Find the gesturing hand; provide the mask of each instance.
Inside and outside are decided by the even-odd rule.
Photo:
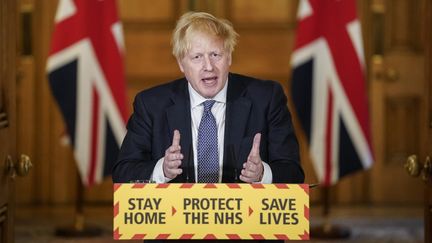
[[[243,168],[241,172],[240,179],[241,180],[249,183],[261,181],[263,174],[264,169],[261,158],[260,157],[259,149],[260,145],[261,135],[260,133],[257,133],[254,137],[252,148],[246,162],[243,164]]]
[[[165,151],[165,154],[163,164],[163,170],[165,177],[172,179],[173,179],[177,176],[182,173],[182,169],[180,168],[179,168],[181,164],[181,160],[183,159],[183,154],[181,153],[180,142],[180,134],[178,130],[175,130],[174,132],[172,145]]]

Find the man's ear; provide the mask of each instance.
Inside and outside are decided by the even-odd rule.
[[[229,57],[228,61],[230,67],[232,63],[232,53],[230,53],[228,59]]]
[[[177,58],[176,57],[177,63],[182,73],[184,73],[184,68],[182,64],[181,60],[180,60]]]

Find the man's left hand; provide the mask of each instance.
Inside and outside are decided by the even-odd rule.
[[[259,150],[260,152],[260,146],[261,134],[257,133],[254,137],[252,148],[246,162],[243,164],[243,168],[241,172],[240,179],[241,180],[248,183],[258,182],[262,180],[263,173],[264,171],[264,167],[261,160]]]

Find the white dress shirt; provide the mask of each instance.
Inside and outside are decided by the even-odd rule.
[[[223,181],[222,180],[223,163],[224,145],[226,104],[228,80],[222,90],[212,99],[216,101],[211,110],[214,117],[215,116],[218,132],[219,171],[219,182]],[[191,120],[193,151],[194,155],[197,154],[197,150],[198,130],[204,108],[202,103],[207,100],[194,90],[192,86],[188,83],[188,87],[190,102],[191,116]],[[162,157],[157,163],[153,171],[151,178],[152,181],[158,183],[165,183],[172,180],[164,176],[163,169],[163,165],[164,157]],[[272,183],[272,173],[269,165],[263,161],[264,171],[262,179],[260,183]],[[194,156],[195,181],[198,181],[197,176],[198,160],[196,156]]]

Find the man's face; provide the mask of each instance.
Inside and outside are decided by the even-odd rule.
[[[213,98],[224,86],[227,80],[230,64],[231,66],[231,53],[227,53],[224,49],[224,41],[216,37],[207,35],[202,33],[197,33],[190,37],[190,49],[183,58],[177,60],[181,71],[183,72],[186,78],[191,85],[199,94],[205,98]]]

